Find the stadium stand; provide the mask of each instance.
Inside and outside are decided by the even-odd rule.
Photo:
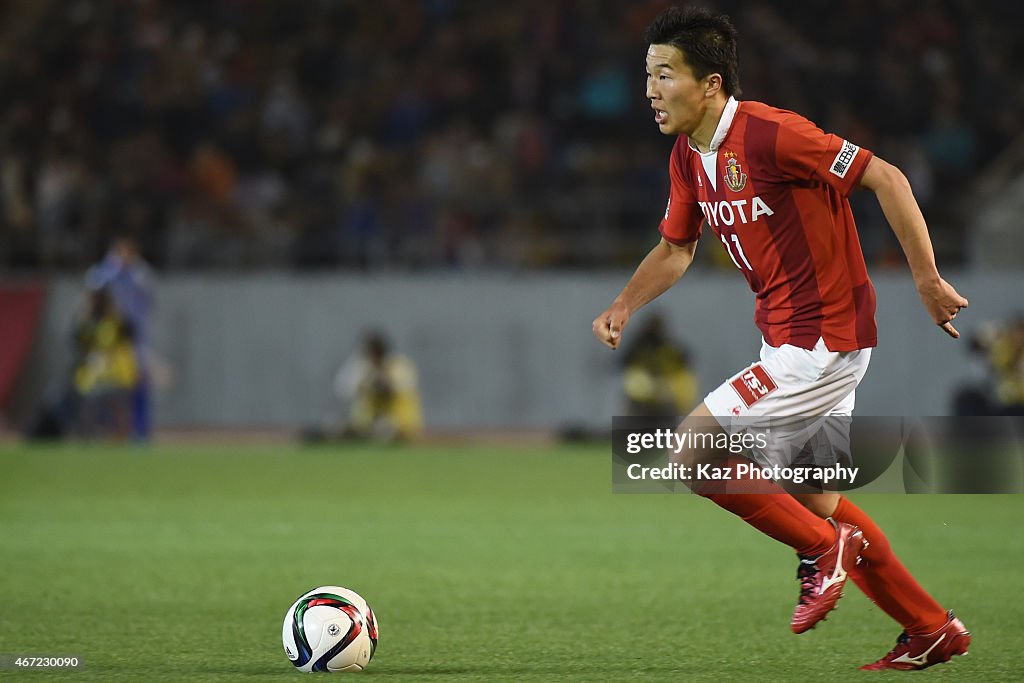
[[[405,2],[401,0],[283,3],[270,0],[217,0],[201,3],[108,0],[40,1],[4,2],[0,47],[0,91],[6,104],[0,118],[0,267],[74,271],[96,260],[115,233],[135,233],[147,257],[160,269],[586,267],[630,264],[647,248],[666,196],[666,147],[643,107],[642,28],[663,2]],[[741,33],[744,97],[793,108],[906,168],[929,220],[942,264],[966,262],[974,179],[1017,138],[1024,111],[1024,89],[1013,75],[1023,48],[1015,36],[1024,16],[1021,4],[988,2],[984,12],[964,3],[814,2],[719,2],[715,6],[734,15]],[[897,246],[868,198],[855,207],[868,259],[874,264],[900,263]],[[1005,249],[972,250],[1006,260]],[[998,187],[1013,180],[997,173]]]

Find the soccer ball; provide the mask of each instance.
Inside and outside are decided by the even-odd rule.
[[[378,640],[378,627],[374,613],[364,599],[354,591],[339,586],[323,586],[307,592],[295,601],[285,615],[282,635],[285,654],[299,671],[353,672],[363,670],[372,659]]]

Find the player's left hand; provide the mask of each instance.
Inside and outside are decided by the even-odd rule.
[[[947,282],[940,277],[932,283],[917,288],[923,304],[935,323],[939,326],[950,336],[956,339],[961,336],[952,323],[960,310],[968,307],[968,300],[962,296]]]

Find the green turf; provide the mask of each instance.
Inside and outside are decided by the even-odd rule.
[[[377,611],[382,638],[366,680],[498,681],[605,680],[865,680],[909,675],[858,673],[854,667],[884,654],[900,630],[852,588],[826,624],[803,637],[788,633],[788,620],[796,593],[794,556],[706,501],[687,495],[611,495],[609,449],[605,446],[546,449],[534,446],[482,448],[116,447],[113,446],[0,447],[0,654],[77,654],[87,662],[83,670],[57,673],[0,671],[0,678],[150,681],[301,680],[281,651],[280,626],[286,608],[301,592],[326,583],[358,589]],[[863,495],[856,500],[875,515],[910,568],[943,603],[956,608],[976,637],[970,656],[921,675],[985,681],[1022,679],[1021,531],[1024,496],[897,496]]]

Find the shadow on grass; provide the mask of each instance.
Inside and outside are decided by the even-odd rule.
[[[442,664],[411,667],[392,667],[370,668],[360,674],[364,676],[378,678],[416,676],[482,676],[493,677],[493,680],[514,680],[518,677],[531,676],[568,677],[581,678],[586,681],[588,676],[614,675],[627,676],[631,674],[663,674],[667,673],[684,674],[687,670],[674,663],[655,665],[647,664],[611,666],[596,663],[592,665],[580,664],[552,665],[537,664],[507,665],[446,665]]]

